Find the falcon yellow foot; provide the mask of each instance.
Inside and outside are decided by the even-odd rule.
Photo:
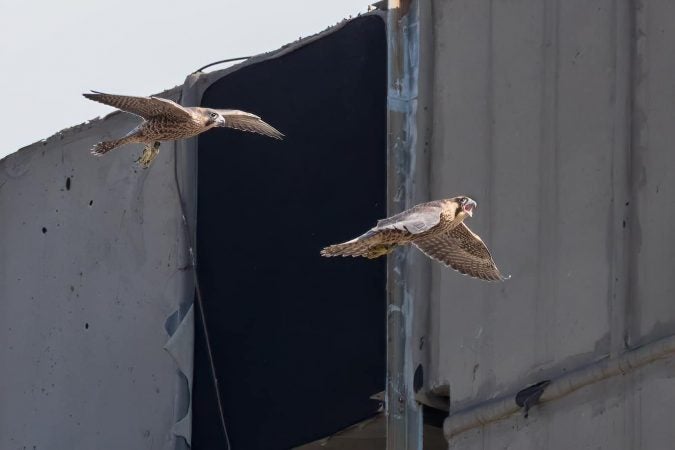
[[[379,257],[384,256],[392,252],[396,245],[380,245],[370,248],[365,255],[367,259],[374,259]]]
[[[148,168],[157,156],[159,152],[160,142],[156,141],[151,145],[149,144],[145,146],[143,152],[139,158],[135,161],[138,165],[144,169]]]

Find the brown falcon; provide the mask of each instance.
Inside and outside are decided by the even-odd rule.
[[[321,251],[321,255],[328,257],[335,256],[361,256],[372,259],[388,254],[397,246],[412,243],[428,256],[461,273],[488,281],[500,281],[505,279],[496,266],[488,249],[479,236],[472,232],[463,222],[466,217],[471,217],[477,205],[475,201],[465,196],[434,201],[417,205],[412,208],[388,218],[380,220],[375,227],[351,241],[326,247]]]
[[[90,153],[100,156],[122,145],[137,143],[145,144],[143,153],[137,161],[141,167],[147,168],[157,156],[161,141],[169,141],[192,137],[215,127],[225,127],[257,133],[281,140],[284,135],[255,115],[244,111],[195,107],[184,107],[170,100],[157,97],[138,97],[107,94],[93,91],[82,95],[89,99],[112,106],[126,112],[139,116],[145,120],[125,136],[119,139],[101,142],[95,145]]]

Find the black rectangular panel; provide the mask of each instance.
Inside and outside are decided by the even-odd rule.
[[[368,397],[385,389],[385,260],[322,258],[318,251],[328,244],[348,240],[370,228],[386,211],[386,46],[384,22],[376,15],[354,19],[338,30],[285,55],[242,68],[214,82],[203,95],[202,106],[240,109],[255,113],[287,135],[283,141],[227,129],[212,130],[199,137],[198,222],[197,242],[199,274],[230,439],[234,449],[284,449],[326,436],[374,414],[379,405]],[[224,448],[201,330],[197,329],[193,407],[193,449]]]

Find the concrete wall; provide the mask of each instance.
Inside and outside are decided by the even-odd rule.
[[[502,271],[514,278],[499,284],[481,283],[434,264],[431,276],[431,302],[426,325],[418,334],[430,333],[425,387],[428,392],[450,396],[450,416],[489,409],[495,399],[511,399],[519,389],[543,379],[554,379],[602,360],[612,360],[631,350],[675,334],[675,276],[675,234],[671,233],[675,210],[675,150],[675,61],[672,57],[675,34],[675,4],[668,1],[628,1],[536,0],[492,1],[431,1],[430,14],[420,20],[421,35],[428,37],[434,62],[420,66],[420,79],[432,84],[432,94],[419,100],[431,104],[431,151],[427,175],[430,199],[468,193],[480,206],[468,225],[486,241]],[[651,363],[625,376],[592,385],[533,411],[528,421],[517,415],[480,427],[450,437],[451,448],[483,448],[555,449],[588,447],[608,449],[669,448],[675,437],[671,416],[675,384],[672,360]],[[675,351],[667,347],[664,358]]]
[[[552,450],[585,449],[669,450],[673,448],[672,410],[675,399],[673,380],[675,376],[675,365],[671,357],[625,375],[609,379],[599,384],[588,386],[556,401],[544,404],[531,412],[527,419],[520,414],[460,433],[450,439],[450,449],[541,449]]]
[[[97,159],[88,153],[93,144],[101,139],[123,135],[139,121],[129,114],[115,113],[103,119],[75,127],[0,160],[0,366],[0,449],[83,449],[106,448],[150,449],[183,448],[185,441],[174,436],[173,424],[186,415],[188,401],[186,377],[180,373],[171,355],[163,349],[181,318],[175,314],[181,304],[192,303],[192,287],[174,175],[174,147],[164,143],[157,161],[146,171],[133,166],[141,146],[122,148]],[[181,429],[175,431],[189,435],[190,417]],[[164,94],[176,100],[181,90],[174,90]],[[191,322],[187,342],[191,364]]]

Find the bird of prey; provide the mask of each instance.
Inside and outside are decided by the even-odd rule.
[[[372,259],[388,254],[397,246],[412,243],[428,256],[465,275],[489,281],[501,281],[505,279],[496,266],[488,249],[479,236],[472,232],[463,222],[467,217],[471,217],[478,203],[464,195],[452,198],[434,201],[417,205],[412,208],[388,218],[378,221],[377,225],[362,235],[350,241],[325,247],[320,254],[327,257],[338,256],[361,256]]]
[[[169,141],[192,137],[215,127],[225,127],[257,133],[281,140],[284,135],[255,115],[244,111],[225,109],[215,109],[196,107],[184,107],[170,100],[157,97],[138,97],[107,94],[93,91],[82,95],[87,98],[141,117],[145,120],[123,138],[97,143],[91,151],[93,155],[100,156],[122,145],[137,143],[145,144],[143,153],[137,161],[141,167],[147,168],[157,156],[161,141]]]

